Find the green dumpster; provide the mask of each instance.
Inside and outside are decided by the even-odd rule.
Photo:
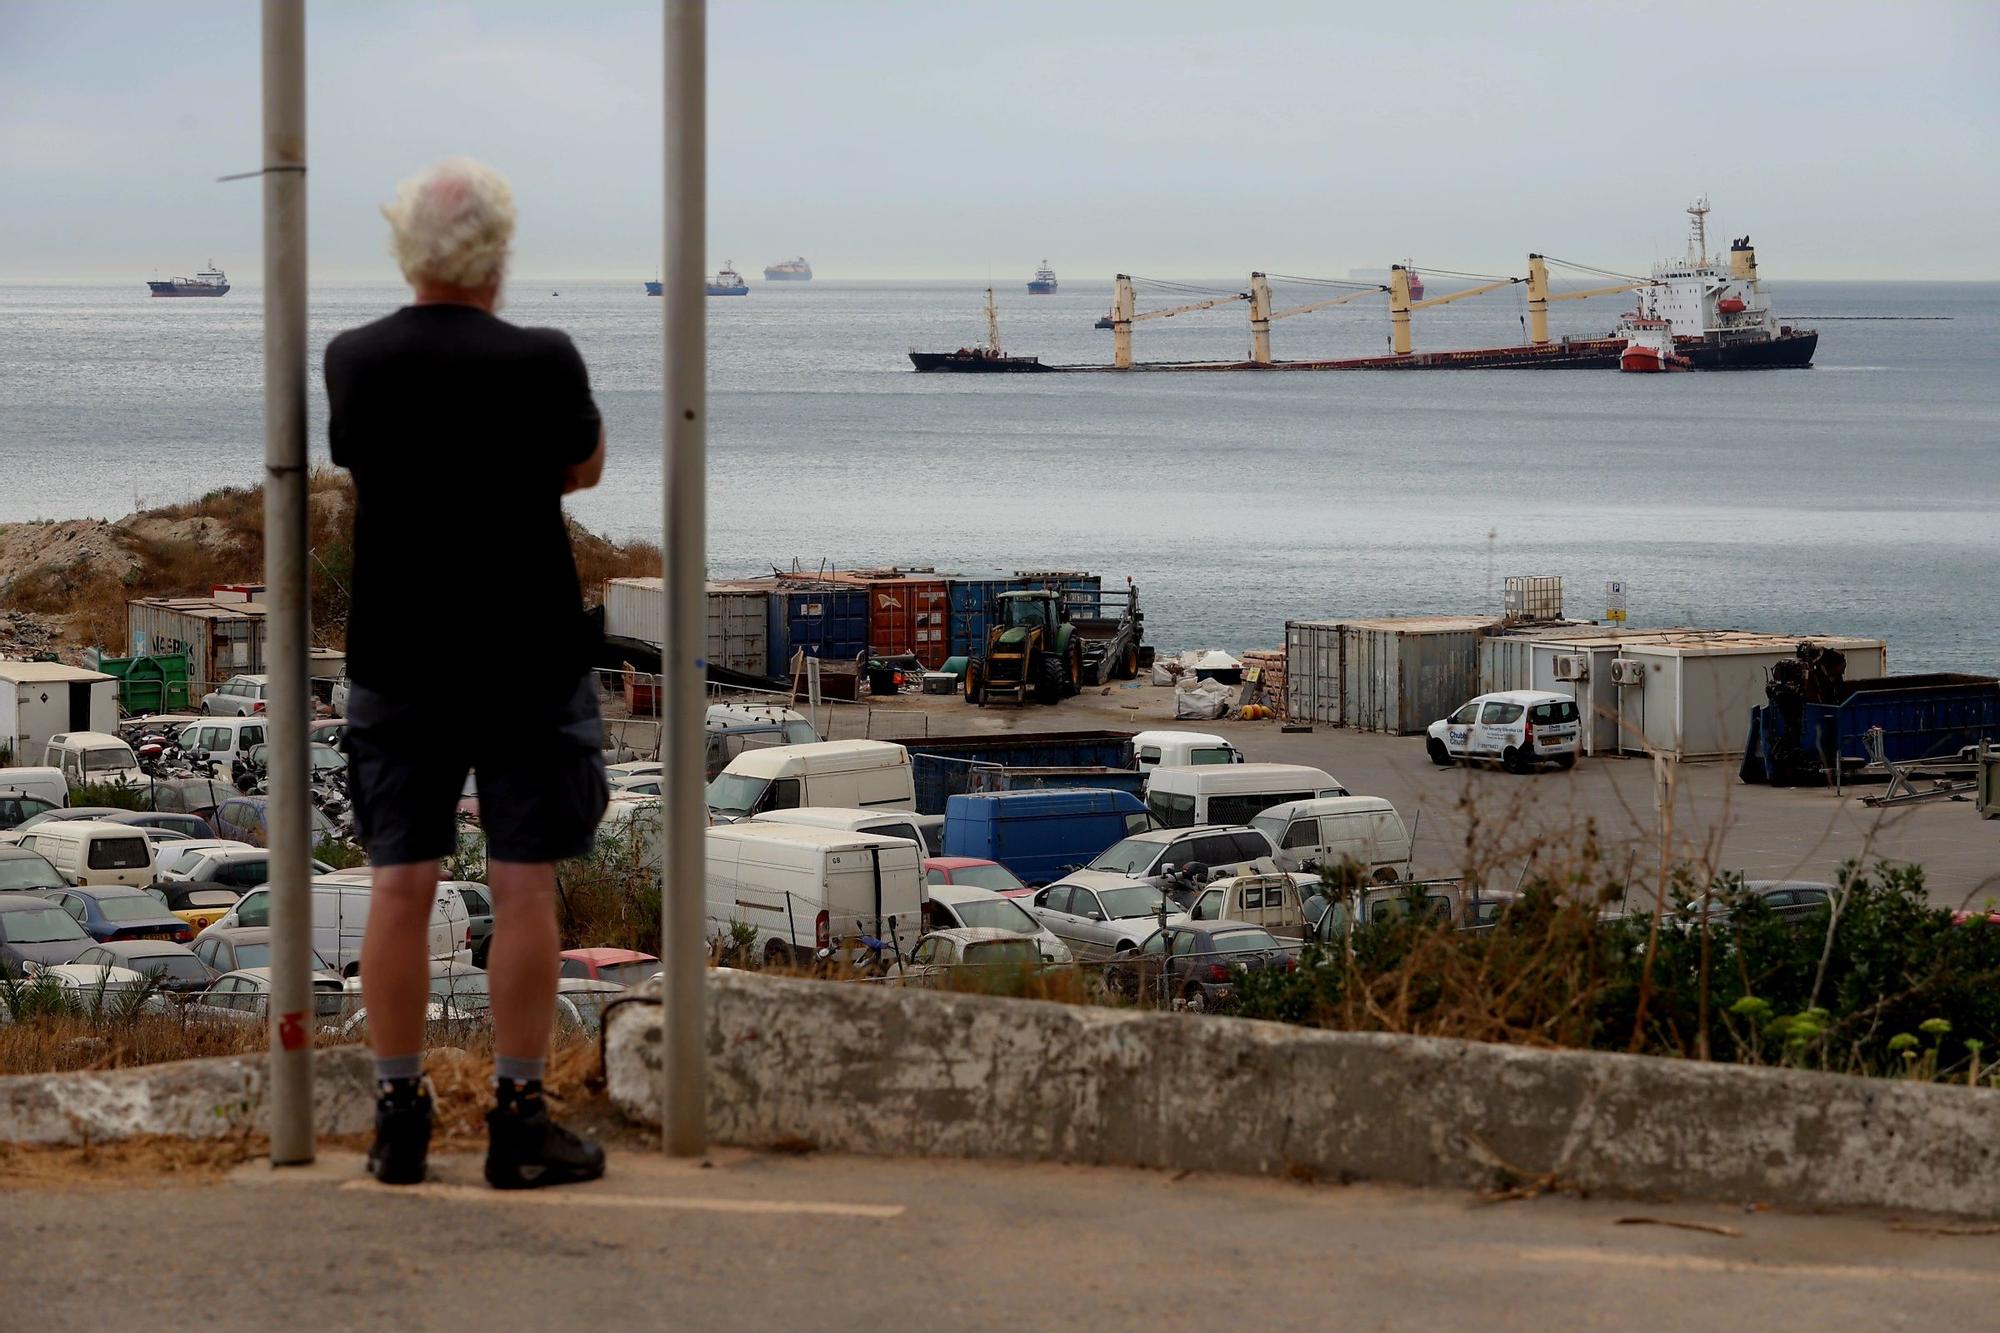
[[[126,716],[183,711],[189,708],[189,661],[184,654],[99,659],[97,669],[118,679],[121,712]]]

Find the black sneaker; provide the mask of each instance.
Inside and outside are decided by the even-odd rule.
[[[589,1181],[603,1176],[606,1158],[601,1146],[559,1125],[549,1116],[544,1098],[534,1097],[503,1101],[488,1113],[489,1149],[485,1166],[485,1179],[495,1189],[525,1189]]]
[[[432,1131],[433,1101],[427,1086],[420,1086],[413,1091],[401,1089],[386,1090],[379,1096],[376,1111],[376,1136],[367,1158],[367,1170],[380,1183],[395,1185],[417,1184],[425,1180],[427,1151]]]

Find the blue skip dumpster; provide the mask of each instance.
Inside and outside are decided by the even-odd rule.
[[[948,797],[976,790],[1003,790],[1013,785],[1004,777],[986,772],[975,781],[974,772],[996,768],[1134,770],[1131,740],[1133,733],[1106,730],[1038,733],[1002,733],[914,739],[903,741],[910,754],[919,813],[946,814]],[[1104,786],[1108,780],[1088,780],[1063,785]]]
[[[1071,869],[1082,866],[1122,838],[1150,827],[1144,805],[1131,793],[1099,789],[1050,789],[954,795],[947,806],[943,845],[944,855],[984,858],[1004,865],[1026,884],[1037,886],[1051,882]]]
[[[1942,673],[1886,677],[1843,683],[1838,702],[1794,702],[1788,707],[1775,702],[1753,709],[1742,780],[1780,786],[1819,781],[1837,765],[1852,770],[1872,761],[1870,733],[1879,731],[1880,759],[1886,763],[1955,758],[1960,750],[1987,740],[2000,740],[2000,681],[1990,677]]]

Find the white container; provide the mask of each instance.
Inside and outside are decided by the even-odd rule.
[[[768,592],[712,583],[707,588],[705,655],[710,664],[734,672],[763,676],[767,670]],[[664,649],[664,609],[663,580],[657,576],[608,579],[604,586],[605,635],[609,639],[645,645],[657,651]]]
[[[1400,734],[1420,734],[1478,692],[1480,638],[1497,624],[1492,617],[1415,617],[1347,622],[1343,630],[1343,712],[1345,724],[1361,730]]]
[[[74,730],[115,732],[118,722],[117,680],[107,674],[57,663],[0,660],[0,745],[11,749],[11,760],[0,755],[0,765],[41,765],[49,737]]]
[[[1332,726],[1344,725],[1342,623],[1329,621],[1288,621],[1286,627],[1286,716],[1290,721]]]

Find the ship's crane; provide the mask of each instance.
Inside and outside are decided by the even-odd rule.
[[[1272,365],[1270,342],[1270,322],[1305,314],[1360,299],[1382,295],[1390,291],[1388,287],[1377,285],[1275,312],[1271,310],[1271,294],[1266,274],[1254,271],[1251,276],[1251,303],[1252,363],[1260,365]]]
[[[1136,322],[1175,316],[1251,299],[1249,293],[1219,295],[1212,298],[1167,309],[1137,312],[1132,276],[1118,273],[1110,318],[1114,335],[1114,366],[1119,369],[1132,369],[1131,325]]]
[[[1613,285],[1551,294],[1549,290],[1549,277],[1546,265],[1547,256],[1531,253],[1528,257],[1528,301],[1531,343],[1545,346],[1550,340],[1547,306],[1550,302],[1578,300],[1626,292],[1654,284],[1651,279],[1632,279]],[[1585,269],[1608,276],[1616,276],[1605,271]]]
[[[1395,356],[1405,356],[1411,353],[1410,313],[1416,310],[1426,309],[1484,294],[1526,281],[1519,277],[1501,278],[1459,291],[1415,302],[1411,300],[1408,268],[1402,265],[1391,265],[1390,284],[1393,348]]]

